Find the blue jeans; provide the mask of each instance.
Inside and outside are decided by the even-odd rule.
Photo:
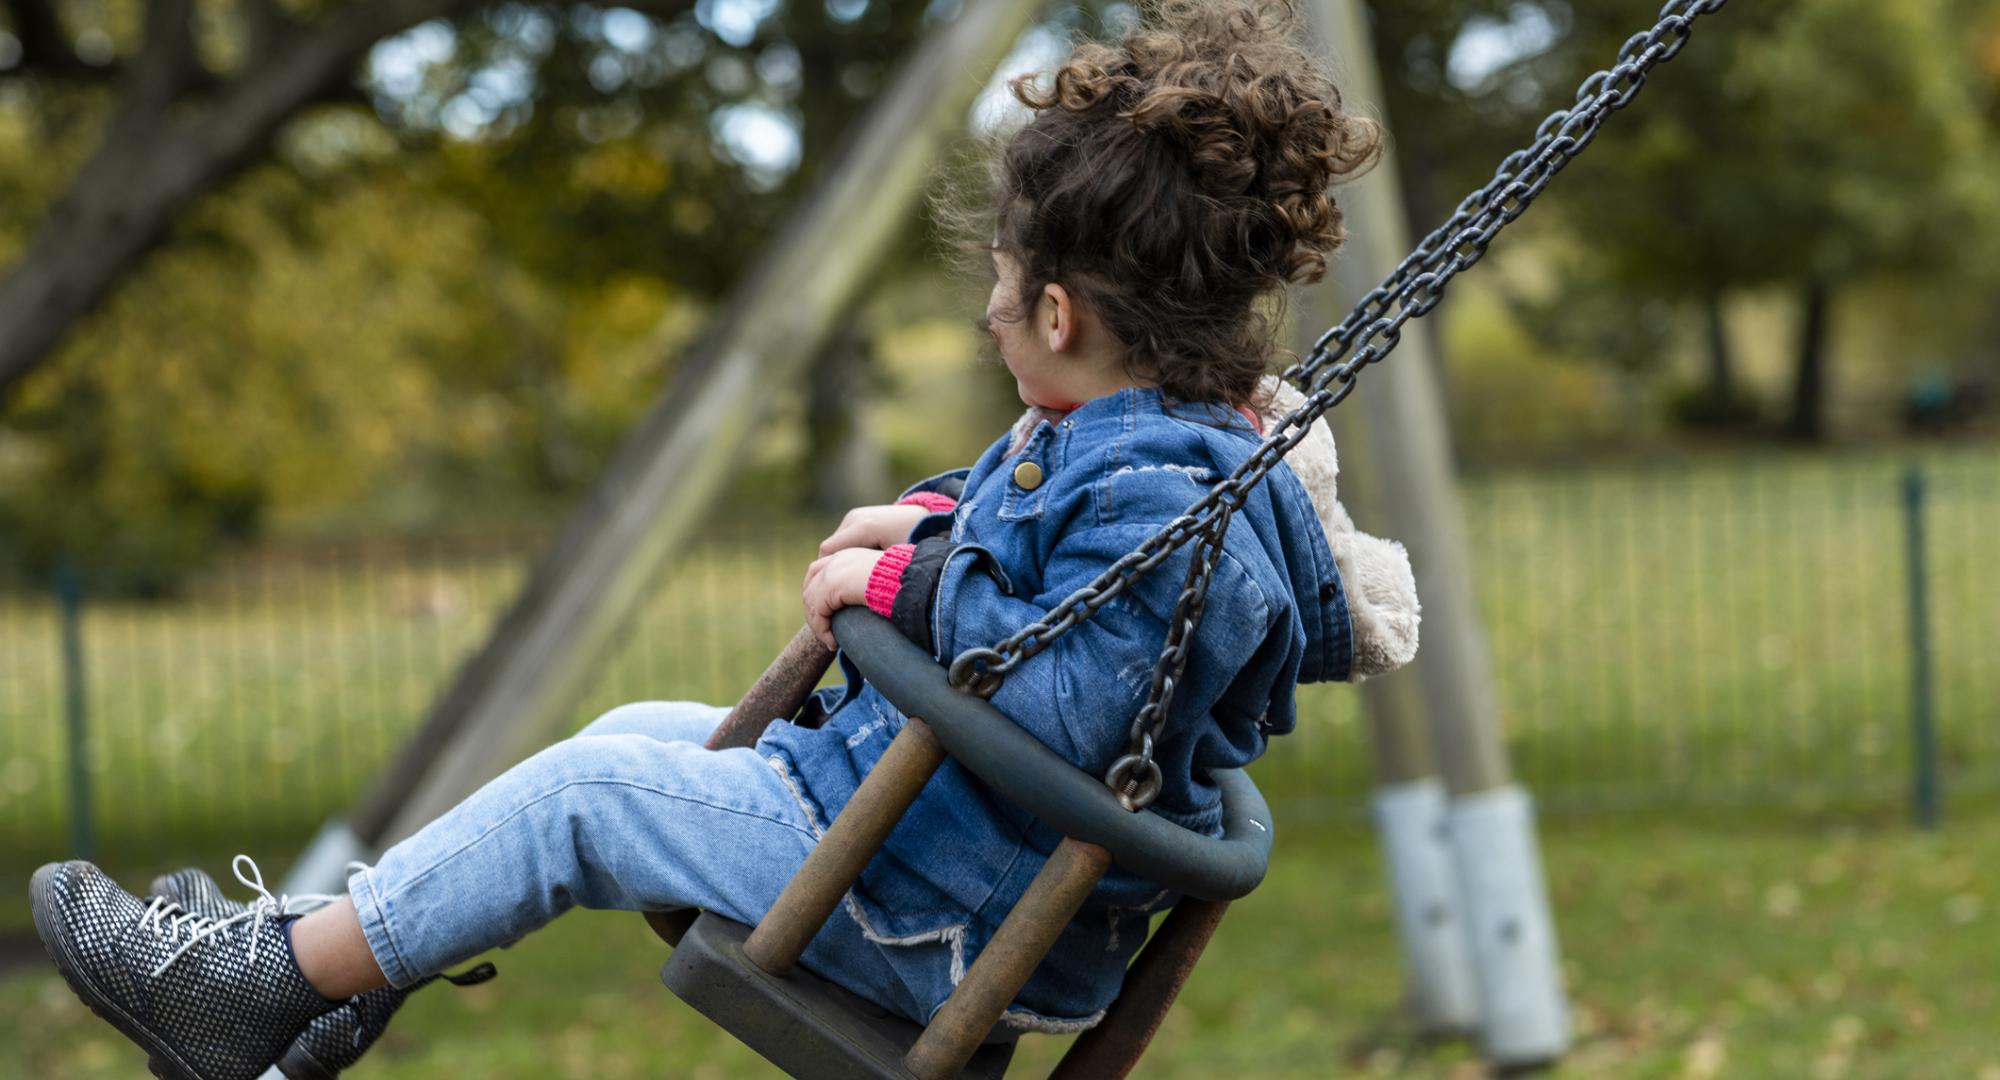
[[[728,710],[703,704],[647,702],[615,708],[566,741],[555,744],[509,770],[349,879],[350,892],[375,959],[393,986],[406,986],[541,927],[573,906],[636,911],[696,907],[751,925],[761,918],[815,843],[812,822],[784,777],[752,748],[712,752],[701,745]],[[837,909],[801,959],[806,968],[904,1016],[922,1020],[916,1001],[843,905]]]

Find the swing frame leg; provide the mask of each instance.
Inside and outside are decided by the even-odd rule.
[[[1067,837],[1061,841],[952,994],[934,1015],[904,1059],[904,1067],[923,1080],[938,1080],[958,1076],[1111,865],[1111,854],[1103,847]]]
[[[1229,906],[1229,902],[1184,898],[1170,911],[1127,972],[1123,986],[1100,1023],[1078,1037],[1049,1076],[1049,1080],[1121,1080],[1135,1068],[1193,970]]]
[[[745,955],[764,972],[780,978],[790,973],[801,954],[946,757],[944,747],[930,727],[919,718],[909,717],[879,761],[871,768],[859,788],[798,869],[743,945]]]

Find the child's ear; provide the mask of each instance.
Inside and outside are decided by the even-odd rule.
[[[1077,329],[1075,321],[1077,313],[1071,298],[1064,287],[1058,284],[1051,283],[1044,286],[1041,324],[1040,329],[1045,330],[1047,346],[1051,353],[1065,352],[1074,344]]]

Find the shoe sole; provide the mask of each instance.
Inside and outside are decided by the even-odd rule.
[[[277,1068],[289,1080],[336,1080],[337,1072],[325,1066],[295,1042],[278,1062]]]
[[[162,1040],[98,989],[83,975],[79,961],[70,950],[67,939],[55,921],[51,894],[53,878],[66,864],[52,864],[36,870],[31,883],[31,902],[35,926],[46,952],[74,993],[94,1013],[149,1053],[148,1069],[161,1080],[206,1080],[199,1071],[190,1066]]]

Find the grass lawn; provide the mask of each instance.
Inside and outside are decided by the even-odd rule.
[[[2000,1076],[1996,867],[1980,854],[2000,850],[2000,574],[1989,554],[2000,519],[2000,459],[1942,451],[1926,462],[1935,485],[1930,540],[1938,718],[1952,824],[1939,838],[1910,835],[1896,810],[1907,787],[1909,670],[1897,456],[1483,476],[1463,494],[1503,725],[1516,766],[1549,810],[1546,846],[1582,1041],[1564,1071],[1577,1076]],[[232,852],[253,854],[274,880],[318,824],[362,791],[520,581],[521,547],[265,553],[240,559],[174,603],[94,602],[85,619],[91,734],[86,750],[102,865],[131,885],[188,862],[224,872]],[[1400,980],[1379,869],[1356,812],[1369,785],[1369,754],[1351,687],[1302,691],[1302,725],[1256,768],[1282,829],[1271,882],[1238,908],[1151,1061],[1152,1076],[1448,1075],[1475,1067],[1465,1047],[1417,1047],[1395,1017]],[[581,914],[512,951],[495,986],[424,994],[371,1061],[372,1075],[760,1076],[760,1064],[670,999],[656,979],[658,952],[636,917]],[[797,579],[824,527],[762,521],[722,532],[674,566],[571,721],[648,697],[731,701],[798,626]],[[39,593],[0,593],[0,879],[24,883],[34,866],[68,851],[63,703],[51,611]],[[131,1076],[144,1064],[37,966],[0,977],[0,1076]],[[27,930],[26,904],[0,905],[0,940]],[[1060,1047],[1030,1042],[1017,1072],[1036,1076]]]
[[[1939,836],[1916,835],[1892,819],[1765,823],[1736,816],[1629,814],[1555,823],[1545,831],[1546,854],[1580,1038],[1556,1077],[1999,1078],[2000,866],[2000,806],[1967,807]],[[1400,975],[1388,904],[1369,836],[1351,823],[1288,824],[1281,815],[1278,853],[1269,883],[1235,908],[1141,1073],[1153,1077],[1481,1076],[1469,1047],[1418,1044],[1397,1015]],[[353,1077],[774,1077],[779,1074],[675,1000],[655,979],[665,952],[634,915],[579,912],[495,958],[502,978],[476,989],[431,989],[416,998]],[[0,1074],[83,1079],[137,1076],[144,1064],[137,1050],[79,1006],[52,971],[33,967],[0,978]],[[1027,1041],[1013,1075],[1040,1076],[1061,1052],[1061,1039]]]
[[[1908,785],[1909,658],[1898,454],[1484,476],[1467,482],[1463,497],[1502,723],[1517,767],[1552,810],[1899,798]],[[122,874],[245,850],[279,867],[325,817],[353,803],[519,585],[526,546],[305,550],[240,557],[175,603],[94,602],[85,615],[91,770],[101,855]],[[569,724],[644,697],[733,701],[799,625],[798,577],[826,526],[793,520],[728,525],[669,569]],[[2000,786],[2000,567],[1989,556],[2000,521],[2000,457],[1957,451],[1932,455],[1931,581],[1938,723],[1944,768],[1953,789]],[[67,761],[54,615],[42,594],[0,592],[0,876],[20,875],[67,850]],[[1304,687],[1302,728],[1259,766],[1270,795],[1354,808],[1369,784],[1369,756],[1352,687]],[[562,724],[524,739],[523,752],[563,733]]]

